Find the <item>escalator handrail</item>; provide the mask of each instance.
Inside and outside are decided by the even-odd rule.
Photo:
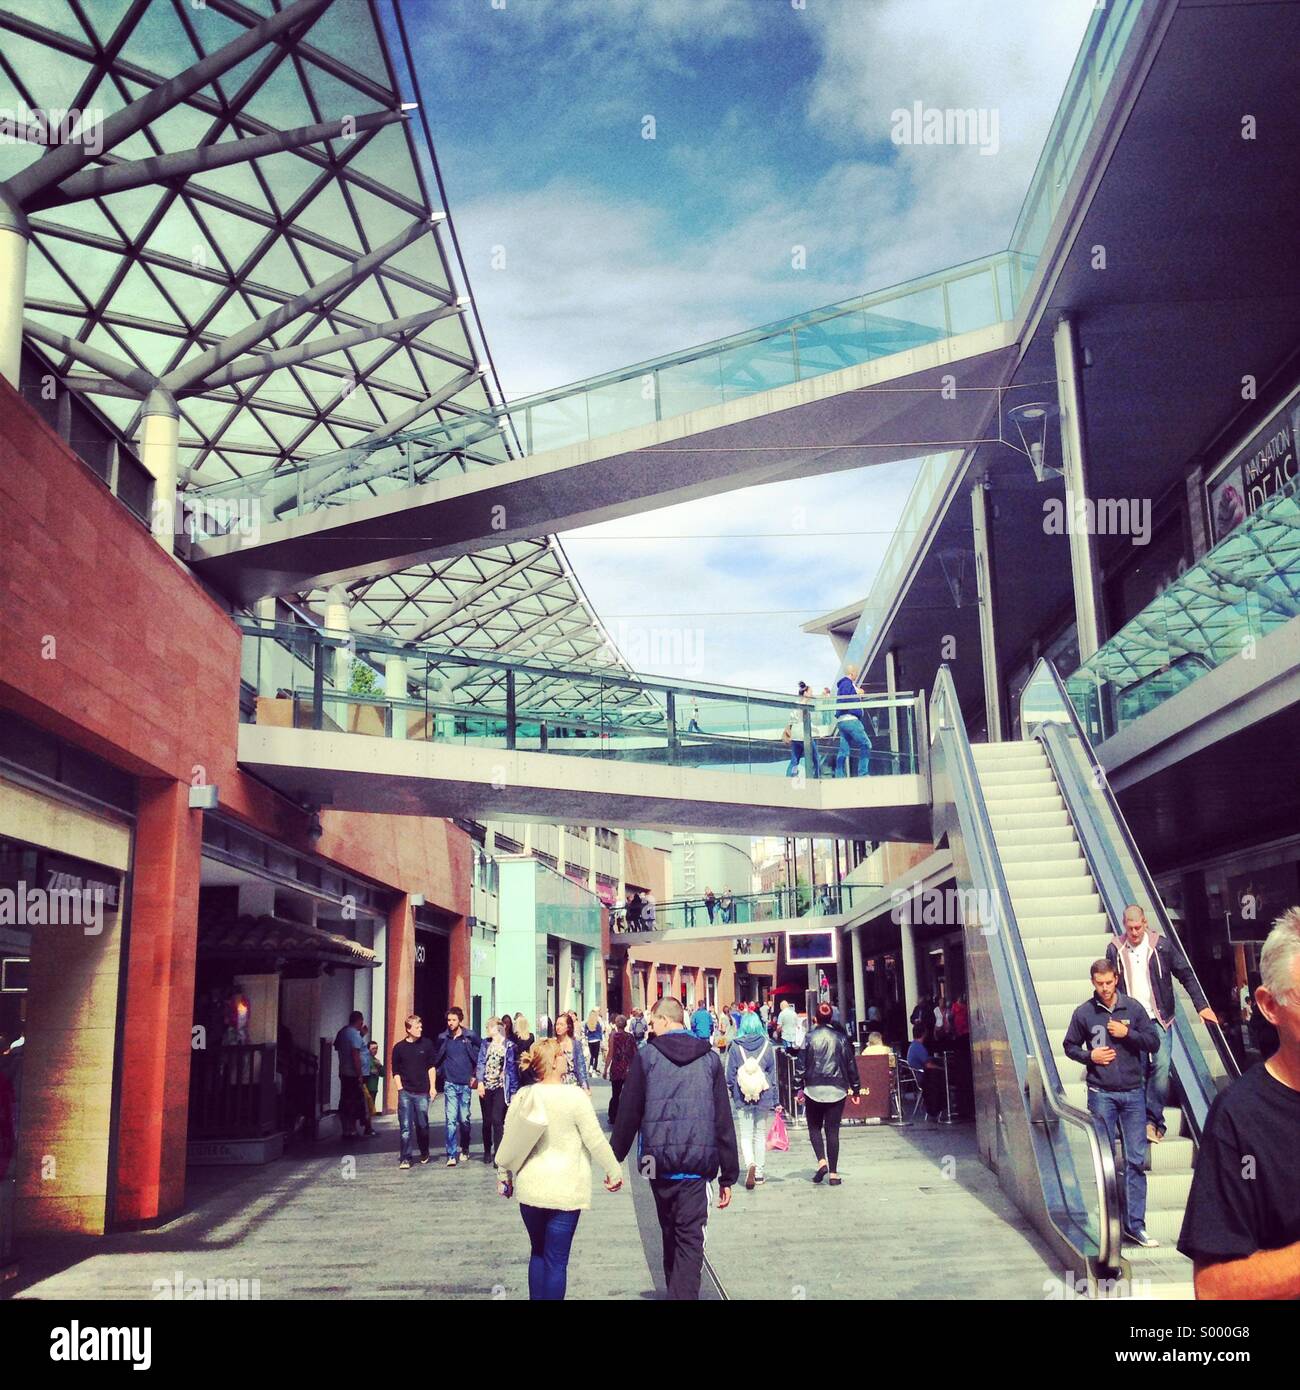
[[[949,668],[941,665],[930,700],[930,736],[932,741],[946,731],[952,734],[961,780],[974,816],[977,848],[993,888],[997,912],[1002,919],[1005,954],[1033,1054],[1027,1059],[1039,1073],[1043,1103],[1056,1121],[1083,1129],[1089,1146],[1099,1207],[1098,1263],[1105,1268],[1119,1267],[1121,1244],[1118,1182],[1113,1151],[1103,1125],[1090,1111],[1073,1105],[1066,1097],[1031,978],[1002,865]],[[1082,1255],[1077,1239],[1055,1221],[1049,1205],[1048,1216],[1064,1240]]]
[[[1040,671],[1049,676],[1059,696],[1069,724],[1089,765],[1094,771],[1094,786],[1100,791],[1113,818],[1126,851],[1135,868],[1141,888],[1156,915],[1158,930],[1170,938],[1190,970],[1203,997],[1208,998],[1166,909],[1104,770],[1098,760],[1058,671],[1050,659],[1041,657],[1024,688],[1030,689]],[[1235,1079],[1242,1074],[1220,1023],[1210,1024],[1203,1019],[1222,1065],[1230,1078]],[[1113,910],[1108,911],[1113,931],[1120,939],[1124,936],[1121,907],[1118,919]],[[1047,748],[1046,740],[1040,736],[1041,723],[1033,734]]]

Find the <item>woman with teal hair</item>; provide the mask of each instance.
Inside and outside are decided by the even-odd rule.
[[[726,1079],[746,1171],[745,1187],[748,1191],[764,1181],[764,1167],[766,1134],[777,1105],[777,1080],[775,1051],[759,1017],[755,1012],[745,1011],[726,1055]]]

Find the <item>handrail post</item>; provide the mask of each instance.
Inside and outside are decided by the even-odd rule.
[[[667,745],[670,765],[675,767],[679,760],[679,745],[675,707],[676,701],[675,692],[670,690],[666,694]]]
[[[813,738],[812,713],[811,707],[805,706],[802,713],[803,725],[805,773],[808,778],[820,778],[820,758],[816,750]]]
[[[514,750],[516,746],[516,677],[514,669],[509,669],[506,674],[506,724],[505,737],[507,750]]]

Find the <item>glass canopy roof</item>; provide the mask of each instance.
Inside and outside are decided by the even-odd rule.
[[[0,111],[33,128],[52,110],[85,113],[64,129],[89,149],[139,99],[153,93],[147,116],[78,171],[20,200],[31,226],[27,289],[27,344],[65,383],[85,393],[126,441],[139,436],[142,398],[59,347],[60,335],[158,378],[177,378],[234,336],[396,240],[400,246],[350,283],[258,339],[251,351],[201,374],[191,394],[180,395],[180,487],[190,493],[365,444],[411,424],[490,419],[501,398],[444,201],[397,0],[149,0],[0,0]],[[349,586],[354,630],[542,664],[626,671],[554,538],[543,537]],[[426,463],[426,472],[486,468],[520,452],[510,432],[491,428],[472,444]],[[61,152],[30,140],[0,140],[0,195],[21,189],[40,163]],[[331,121],[347,121],[337,135],[228,162],[211,151]],[[205,61],[219,69],[181,96],[163,88]],[[303,18],[254,45],[249,34],[293,8]],[[203,149],[203,167],[175,174],[160,157]],[[559,682],[545,699],[563,708],[581,693]],[[233,63],[213,57],[241,38],[252,50]],[[323,593],[298,596],[320,611]],[[152,160],[141,179],[131,165]]]

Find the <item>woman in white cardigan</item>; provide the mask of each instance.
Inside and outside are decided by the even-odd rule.
[[[522,1088],[509,1109],[503,1136],[496,1155],[504,1196],[514,1190],[530,1240],[529,1295],[531,1300],[562,1301],[567,1288],[567,1264],[579,1217],[591,1205],[591,1159],[604,1167],[606,1191],[617,1192],[622,1186],[621,1168],[599,1126],[588,1092],[580,1087],[563,1084],[567,1064],[560,1040],[542,1039],[520,1059],[521,1066],[531,1066],[538,1084]]]

